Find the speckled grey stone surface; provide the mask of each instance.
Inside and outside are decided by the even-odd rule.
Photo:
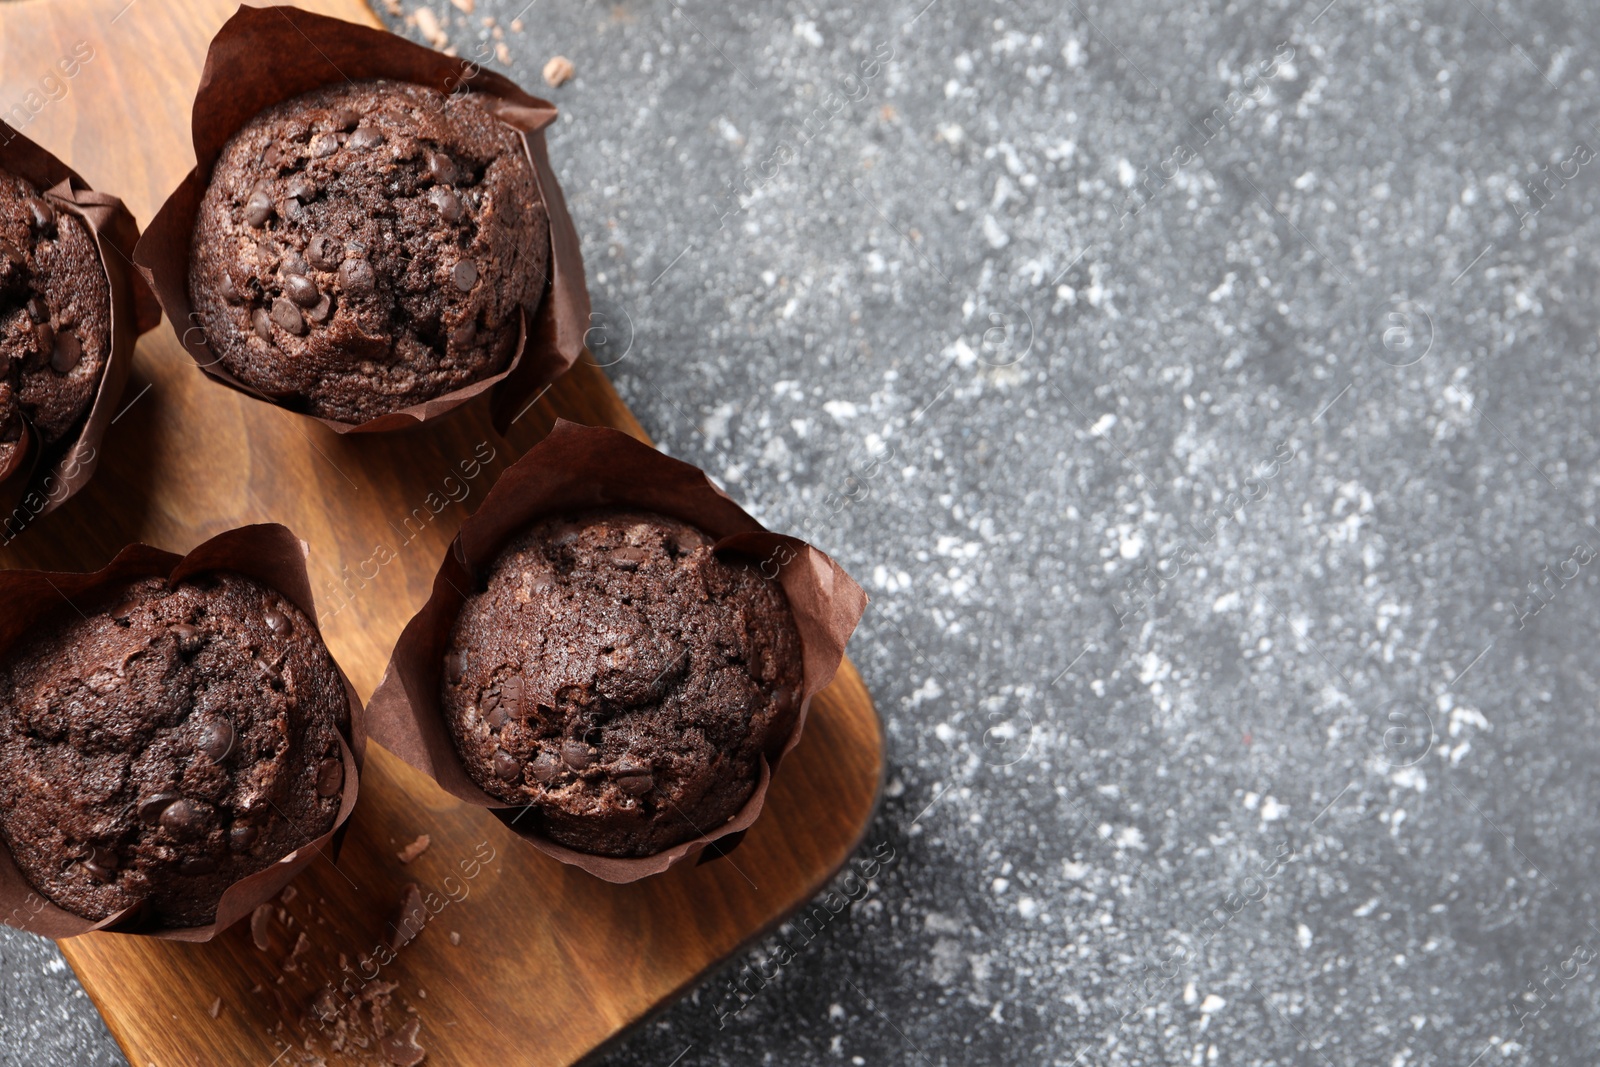
[[[541,0],[505,38],[513,73],[531,87],[555,53],[575,62],[550,147],[582,234],[601,326],[594,345],[632,408],[669,451],[705,466],[767,523],[811,537],[862,578],[875,600],[851,649],[884,714],[891,767],[887,799],[862,853],[895,856],[814,938],[793,929],[618,1044],[609,1065],[796,1063],[1582,1065],[1600,1045],[1596,694],[1597,330],[1597,20],[1583,1],[1181,5],[938,0],[846,6]],[[115,1051],[46,944],[0,940],[12,984],[0,1025],[8,1058],[29,1063],[115,1062]],[[442,33],[465,55],[523,4],[480,0],[471,18],[438,1]]]

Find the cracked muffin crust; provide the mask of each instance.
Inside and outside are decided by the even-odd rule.
[[[309,619],[283,596],[242,575],[221,572],[190,577],[174,587],[157,577],[110,590],[90,604],[62,608],[11,649],[0,663],[0,830],[23,876],[42,894],[72,913],[97,921],[143,901],[156,925],[181,928],[211,922],[224,889],[330,830],[337,815],[345,782],[339,735],[351,712],[342,678]]]
[[[32,434],[44,447],[58,443],[75,430],[95,398],[109,354],[111,305],[109,283],[90,230],[78,217],[57,210],[29,181],[0,170],[0,477],[19,462]]]
[[[508,804],[531,804],[529,817],[549,839],[578,851],[614,856],[648,856],[717,828],[735,815],[757,787],[761,755],[771,756],[789,736],[799,710],[804,677],[799,633],[780,584],[763,579],[752,561],[712,552],[712,538],[683,522],[640,511],[604,511],[538,522],[510,544],[491,566],[485,589],[467,600],[454,626],[440,682],[448,726],[470,775],[486,792]]]
[[[522,309],[534,314],[547,286],[550,222],[519,132],[496,119],[479,94],[444,94],[426,87],[387,79],[325,86],[269,108],[247,122],[223,148],[200,206],[193,233],[189,281],[191,299],[219,363],[247,386],[293,409],[340,422],[361,423],[444,394],[505,370],[518,340]]]

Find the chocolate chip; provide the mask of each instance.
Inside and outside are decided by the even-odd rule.
[[[654,780],[651,774],[646,773],[642,774],[632,774],[619,777],[616,780],[617,785],[623,792],[635,796],[640,796],[650,791],[654,785]]]
[[[465,675],[468,665],[468,653],[462,649],[453,649],[447,654],[445,662],[448,680],[453,684],[458,684]]]
[[[445,184],[453,184],[458,178],[458,168],[452,159],[446,154],[439,152],[428,152],[427,157],[428,176],[436,183]]]
[[[342,247],[327,233],[319,233],[312,236],[306,246],[306,257],[312,266],[319,270],[330,271],[337,270],[344,257]]]
[[[478,267],[472,260],[462,260],[455,265],[452,272],[452,278],[457,288],[464,292],[470,291],[474,286],[478,278]]]
[[[270,196],[264,190],[258,189],[251,193],[245,204],[245,218],[248,224],[258,228],[265,224],[273,215],[273,204]]]
[[[274,608],[270,608],[264,613],[263,620],[268,630],[276,636],[283,636],[289,633],[292,628],[289,618],[282,612]]]
[[[266,167],[273,168],[280,166],[284,159],[284,153],[275,142],[267,145],[262,154],[261,161]]]
[[[180,799],[178,793],[168,792],[161,792],[152,795],[138,803],[137,810],[140,820],[148,824],[156,824],[168,807]]]
[[[631,546],[623,546],[614,550],[609,554],[612,562],[622,569],[629,571],[637,570],[647,556],[642,549]]]
[[[170,631],[174,637],[180,651],[189,654],[197,652],[203,641],[203,632],[197,627],[188,623],[181,623],[171,626]]]
[[[338,110],[331,117],[333,128],[340,131],[349,131],[355,129],[360,121],[360,114],[351,108],[346,107]]]
[[[89,854],[84,860],[85,871],[98,881],[104,882],[111,881],[121,861],[115,850],[102,846],[91,847]]]
[[[340,282],[345,290],[355,293],[367,293],[373,291],[376,285],[376,280],[372,267],[365,259],[351,258],[343,261],[339,271]]]
[[[259,338],[270,341],[272,337],[270,317],[265,309],[258,307],[253,310],[251,317],[254,331]]]
[[[313,159],[327,158],[337,152],[339,147],[339,136],[331,134],[323,134],[313,139],[310,148],[310,153]]]
[[[212,762],[220,762],[230,754],[234,746],[236,734],[233,726],[228,720],[219,718],[206,723],[200,733],[197,746]]]
[[[556,778],[561,772],[560,762],[555,753],[545,750],[538,754],[530,766],[530,773],[535,780],[542,784],[547,784]]]
[[[317,777],[317,794],[322,797],[331,797],[339,794],[343,788],[344,772],[342,761],[338,759],[325,759],[319,765]]]
[[[315,306],[322,297],[316,286],[310,279],[300,274],[290,274],[285,278],[284,291],[291,301],[303,308],[309,308]]]
[[[450,344],[460,347],[470,346],[476,338],[477,330],[476,318],[468,320],[452,330],[449,336]]]
[[[219,288],[224,299],[230,305],[238,306],[245,302],[245,294],[241,291],[229,270],[225,270],[220,273]]]
[[[332,302],[329,295],[323,294],[315,305],[306,312],[308,318],[317,323],[325,323],[332,315]]]
[[[181,874],[192,877],[203,876],[214,872],[217,867],[216,861],[211,856],[195,856],[184,859],[179,866]]]
[[[205,813],[199,804],[186,798],[180,798],[166,807],[159,816],[159,825],[177,837],[182,838],[194,837],[205,829]]]
[[[55,334],[51,365],[57,373],[64,374],[68,373],[78,365],[82,357],[82,345],[76,335],[70,332],[62,331]]]
[[[494,771],[497,777],[506,782],[513,782],[519,779],[521,775],[520,763],[511,755],[503,750],[497,750],[493,760]]]
[[[381,132],[370,127],[358,127],[345,142],[347,147],[358,150],[363,150],[381,145],[386,141],[385,135]]]
[[[287,221],[299,221],[304,215],[302,206],[299,200],[292,197],[288,197],[278,203],[277,208],[279,214]]]
[[[574,740],[568,740],[563,743],[561,751],[563,761],[573,770],[580,771],[588,767],[593,761],[592,755],[587,745],[580,741]]]
[[[237,824],[232,827],[229,837],[230,846],[235,850],[240,851],[248,850],[255,843],[259,836],[259,828],[249,824]]]
[[[54,211],[45,199],[38,197],[29,197],[27,203],[31,223],[34,229],[41,231],[48,231],[54,228],[56,220]]]
[[[501,707],[509,716],[520,717],[520,709],[524,693],[524,684],[521,675],[513,675],[503,680],[500,687]]]
[[[39,352],[42,353],[49,352],[53,354],[55,346],[55,332],[49,322],[40,322],[34,329]]]
[[[287,195],[303,202],[314,198],[318,191],[317,186],[306,175],[300,174],[290,179],[286,188]]]
[[[294,303],[287,299],[280,297],[274,300],[270,314],[272,322],[287,332],[297,335],[303,332],[305,328],[303,317],[298,307]]]
[[[303,276],[308,274],[310,269],[305,259],[298,252],[290,250],[281,259],[281,269],[286,274],[299,275]]]
[[[444,221],[448,223],[454,223],[460,221],[464,213],[461,200],[454,192],[447,188],[436,186],[429,191],[428,197],[430,201],[439,212]],[[465,288],[471,288],[470,284]]]
[[[27,301],[26,308],[31,320],[37,324],[48,322],[49,314],[47,306],[38,297],[32,297]]]
[[[504,706],[495,697],[495,704],[486,712],[486,720],[491,730],[497,731],[503,728],[510,718]]]

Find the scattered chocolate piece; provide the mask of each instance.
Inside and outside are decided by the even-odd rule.
[[[274,608],[270,608],[264,613],[263,620],[268,630],[273,634],[280,637],[288,634],[292,628],[290,621],[284,613]]]
[[[208,1013],[213,1020],[217,1019],[220,1015],[222,1004],[222,998],[217,996],[208,1010]]]
[[[317,792],[320,797],[332,797],[341,793],[343,787],[344,771],[342,760],[338,759],[326,759],[319,765],[317,777]]]
[[[267,902],[259,905],[253,910],[250,921],[250,929],[253,942],[259,950],[266,951],[270,944],[270,925],[273,919],[273,906]]]
[[[388,942],[390,948],[397,951],[414,939],[418,935],[428,919],[428,913],[424,905],[421,890],[415,882],[408,882],[402,889],[402,894],[398,913],[392,924]]]
[[[380,1048],[383,1055],[388,1062],[396,1067],[416,1067],[422,1063],[426,1056],[426,1050],[417,1040],[421,1022],[413,1017],[400,1030],[381,1039]]]
[[[469,259],[463,259],[456,264],[452,271],[452,279],[457,288],[464,292],[470,291],[475,285],[479,276],[477,264]]]
[[[428,834],[421,834],[396,854],[400,863],[405,864],[411,863],[426,851],[432,842]]]

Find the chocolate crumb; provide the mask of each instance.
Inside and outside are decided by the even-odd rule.
[[[429,835],[423,833],[397,853],[397,857],[402,864],[408,864],[415,860],[427,850],[431,843]]]

